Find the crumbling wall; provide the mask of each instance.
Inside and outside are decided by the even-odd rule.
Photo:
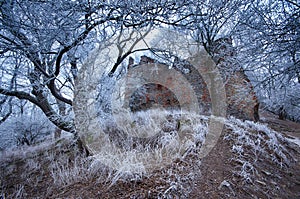
[[[134,112],[142,110],[146,110],[152,107],[157,106],[163,108],[167,110],[180,110],[180,104],[175,94],[167,88],[164,86],[160,84],[149,83],[147,84],[142,85],[144,86],[138,88],[135,92],[131,94],[129,101],[129,106],[132,112]]]
[[[219,55],[213,57],[218,65],[219,70],[222,75],[225,86],[228,107],[227,111],[227,115],[232,115],[242,119],[258,121],[259,119],[258,110],[259,104],[251,83],[241,68],[234,66],[234,69],[230,68],[226,62],[225,64],[226,56],[233,56],[235,53],[228,53],[228,48],[221,43],[221,47],[217,45],[214,52]],[[166,88],[160,85],[150,84],[142,87],[132,94],[130,102],[130,107],[132,111],[141,110],[146,110],[151,107],[154,103],[159,104],[166,108],[174,107],[174,109],[180,108],[179,102],[173,94]],[[196,94],[201,113],[209,115],[211,110],[211,100],[207,86],[201,74],[191,65],[188,62],[177,59],[170,70],[175,70],[181,73],[188,81]],[[129,67],[138,67],[146,63],[152,64],[157,61],[147,56],[142,56],[139,63],[134,65],[133,59],[129,59]],[[226,51],[223,54],[219,51]]]
[[[253,87],[249,79],[244,72],[237,59],[237,53],[234,48],[232,42],[232,38],[221,38],[212,43],[211,54],[219,70],[222,75],[225,86],[227,98],[227,104],[228,106],[227,115],[232,115],[242,119],[257,121],[259,120],[259,115],[258,111],[259,107],[259,103]]]
[[[250,81],[243,71],[236,71],[230,76],[225,85],[226,92],[227,98],[227,103],[228,107],[227,112],[228,115],[232,115],[242,119],[257,121],[259,120],[259,113],[258,115],[259,104],[255,93]]]

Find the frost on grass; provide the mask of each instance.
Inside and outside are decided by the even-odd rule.
[[[45,194],[47,196],[51,196],[61,189],[68,190],[69,185],[92,183],[108,189],[114,189],[123,183],[136,186],[140,182],[152,187],[148,191],[148,196],[159,198],[188,198],[195,185],[195,179],[200,179],[201,161],[198,155],[202,145],[206,138],[208,130],[209,117],[183,112],[171,114],[162,110],[150,110],[126,117],[117,116],[124,119],[120,123],[122,130],[132,137],[149,138],[157,138],[154,145],[144,145],[133,148],[123,148],[115,144],[106,133],[99,142],[99,152],[88,158],[81,156],[77,153],[72,139],[64,139],[57,141],[44,143],[36,146],[24,147],[19,151],[7,151],[2,153],[1,166],[5,171],[1,177],[7,177],[16,172],[17,167],[22,168],[21,164],[27,170],[17,177],[25,182],[12,186],[6,181],[1,182],[1,196],[18,196],[25,197],[30,191],[26,183],[36,187],[42,182],[51,183]],[[259,170],[259,162],[264,161],[282,168],[287,168],[293,159],[286,146],[286,139],[276,132],[270,129],[266,125],[249,121],[242,122],[240,119],[230,118],[226,120],[227,132],[224,138],[231,144],[234,155],[232,159],[238,164],[233,172],[243,178],[245,182],[252,182]],[[144,193],[142,188],[129,193],[137,198]],[[11,163],[18,162],[18,166]]]
[[[54,155],[48,154],[50,162],[49,169],[55,185],[65,187],[77,183],[94,180],[108,188],[116,186],[121,182],[130,183],[142,182],[146,179],[155,179],[154,187],[149,191],[148,195],[157,198],[188,198],[194,186],[194,180],[200,173],[201,160],[197,156],[197,151],[205,140],[205,136],[207,132],[209,119],[207,117],[194,114],[177,113],[171,117],[168,112],[148,110],[132,116],[132,121],[125,117],[124,118],[122,129],[133,137],[136,136],[147,138],[157,136],[156,147],[145,145],[129,149],[120,147],[110,140],[108,135],[103,134],[102,140],[99,140],[99,151],[88,159],[78,159],[70,163],[66,157],[55,159]],[[136,190],[131,197],[138,196],[140,190]],[[180,119],[180,124],[172,123],[176,118]],[[173,129],[175,124],[177,129]]]
[[[97,152],[93,156],[95,162],[107,165],[109,168],[113,168],[116,172],[112,178],[112,184],[121,179],[139,180],[144,176],[148,176],[154,170],[163,168],[171,163],[176,159],[183,159],[198,147],[200,147],[205,140],[205,136],[208,130],[208,118],[200,115],[174,111],[172,112],[160,109],[152,109],[133,113],[119,113],[114,116],[118,122],[118,126],[126,135],[124,140],[111,140],[109,135],[103,133],[100,140],[96,140],[99,143]]]
[[[85,160],[80,158],[74,160],[74,162],[70,163],[68,158],[67,158],[63,155],[57,160],[51,160],[51,164],[49,166],[50,173],[53,180],[53,183],[58,186],[65,186],[88,180],[91,173],[90,173],[87,165]]]
[[[199,173],[200,161],[197,157],[197,147],[199,148],[204,141],[208,125],[208,117],[183,113],[171,115],[167,112],[150,110],[153,112],[142,112],[132,116],[132,120],[128,121],[123,121],[122,129],[133,137],[149,138],[154,137],[159,138],[154,142],[158,146],[148,145],[138,146],[129,150],[116,146],[114,142],[110,140],[108,135],[104,134],[99,142],[100,149],[98,153],[93,156],[88,158],[80,156],[76,151],[73,139],[65,139],[54,141],[50,140],[35,146],[23,147],[19,151],[18,149],[2,152],[1,161],[1,168],[5,168],[5,172],[1,173],[1,177],[9,179],[14,173],[19,172],[18,178],[21,183],[13,185],[14,191],[9,181],[5,181],[1,182],[1,194],[6,197],[11,196],[24,196],[34,188],[40,186],[41,182],[52,185],[44,192],[45,196],[53,196],[58,190],[65,189],[72,185],[92,182],[99,185],[107,188],[117,186],[119,182],[132,183],[140,182],[146,179],[156,179],[161,182],[148,193],[158,198],[169,198],[180,197],[187,198],[193,186],[193,180]],[[16,170],[16,168],[26,168],[26,172]],[[176,118],[180,119],[179,124]],[[30,183],[28,187],[26,183]]]
[[[231,117],[227,120],[226,125],[232,131],[223,138],[226,140],[233,140],[232,151],[235,155],[232,159],[237,162],[239,166],[235,172],[244,179],[245,182],[253,182],[253,179],[259,168],[257,164],[260,160],[268,161],[275,164],[281,168],[285,168],[289,166],[293,158],[291,154],[285,146],[285,144],[287,141],[282,135],[275,131],[270,129],[264,124],[259,123],[255,123],[251,121],[242,121],[233,117]]]

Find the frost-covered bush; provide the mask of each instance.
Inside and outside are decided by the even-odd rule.
[[[300,122],[300,82],[294,79],[290,79],[289,75],[283,75],[276,78],[270,78],[267,74],[263,72],[259,72],[255,73],[254,71],[249,71],[251,72],[247,72],[247,75],[251,81],[254,87],[255,91],[260,103],[260,107],[264,109],[268,110],[278,115],[280,119],[288,119],[293,121]]]
[[[54,132],[54,126],[47,118],[43,113],[36,111],[31,112],[33,113],[14,116],[12,116],[3,123],[0,127],[0,148],[1,150],[12,147],[16,146],[25,145],[31,145],[39,142],[45,139],[49,135]]]
[[[266,89],[261,89],[257,92],[259,96],[261,102],[264,107],[272,112],[276,113],[279,117],[281,119],[291,119],[289,120],[300,122],[300,84],[295,82],[293,83],[289,83],[289,85],[287,86],[280,86],[272,88]]]

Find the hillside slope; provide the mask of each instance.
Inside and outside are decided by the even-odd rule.
[[[92,157],[88,158],[80,156],[71,138],[65,138],[55,142],[49,142],[33,147],[28,147],[18,150],[2,152],[0,165],[1,169],[1,198],[136,198],[300,198],[300,149],[297,141],[300,137],[300,124],[287,121],[279,121],[273,114],[262,112],[262,123],[244,122],[234,118],[229,118],[218,142],[209,155],[202,159],[198,159],[199,146],[195,146],[182,157],[178,157],[169,165],[147,172],[139,172],[140,165],[134,165],[136,170],[121,170],[117,171],[108,167],[100,161]],[[132,167],[132,164],[128,163],[128,167]]]

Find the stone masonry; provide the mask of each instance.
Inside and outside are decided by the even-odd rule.
[[[241,68],[237,67],[231,71],[229,75],[224,75],[228,73],[228,62],[226,66],[225,61],[234,55],[231,47],[229,51],[227,46],[232,47],[229,39],[221,41],[217,41],[214,49],[215,55],[213,58],[217,65],[225,83],[226,97],[228,107],[227,110],[227,115],[232,115],[238,118],[243,119],[257,121],[259,120],[258,110],[259,104],[251,83]],[[176,96],[169,89],[162,85],[150,83],[142,86],[130,95],[129,106],[132,111],[147,110],[155,104],[158,104],[164,108],[169,109],[171,108],[176,109],[180,109],[180,105]],[[182,74],[190,84],[196,94],[200,110],[202,114],[209,115],[211,110],[211,99],[206,84],[201,75],[194,67],[187,62],[176,59],[171,70],[176,70]],[[139,64],[134,64],[132,58],[129,59],[128,68],[134,67],[138,67],[143,64],[152,64],[157,61],[147,56],[142,56]]]

